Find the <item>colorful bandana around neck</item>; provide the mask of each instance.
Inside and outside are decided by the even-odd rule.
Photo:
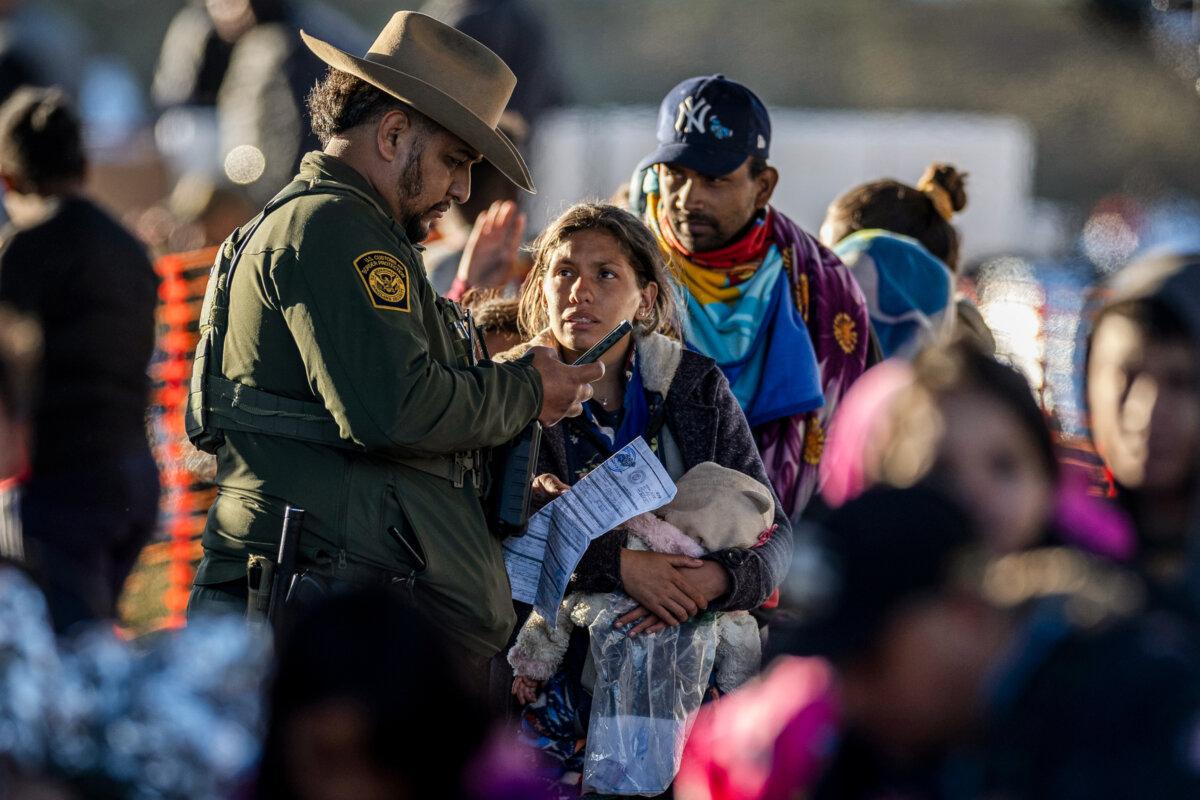
[[[819,408],[824,402],[817,358],[805,322],[791,299],[782,250],[773,237],[774,213],[770,208],[741,239],[719,250],[705,253],[688,253],[678,242],[660,206],[656,172],[649,170],[646,180],[647,220],[681,283],[680,302],[685,309],[684,334],[688,347],[716,360],[752,427]]]
[[[654,218],[657,223],[656,231],[672,250],[691,262],[708,269],[717,270],[732,270],[761,260],[772,240],[772,213],[769,208],[759,214],[745,235],[722,248],[715,250],[697,253],[688,250],[680,243],[667,218],[665,205],[660,203],[657,191],[651,201],[656,209]]]

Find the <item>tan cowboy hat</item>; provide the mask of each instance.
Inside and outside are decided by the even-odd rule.
[[[316,56],[332,67],[355,76],[412,106],[470,145],[516,185],[532,193],[536,191],[527,166],[511,141],[497,129],[517,79],[501,58],[479,42],[456,29],[417,12],[402,11],[393,15],[364,58],[357,58],[301,30],[302,39]]]

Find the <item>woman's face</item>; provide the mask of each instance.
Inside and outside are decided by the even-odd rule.
[[[965,508],[974,515],[982,533],[991,548],[998,552],[1013,552],[1037,543],[1050,519],[1053,503],[1054,481],[1047,472],[1037,444],[1015,414],[998,401],[980,391],[954,392],[941,398],[939,404],[943,428],[933,471],[958,498]]]
[[[553,252],[543,280],[543,299],[553,335],[568,358],[580,355],[600,340],[623,320],[633,321],[652,310],[659,287],[653,282],[639,288],[636,272],[623,247],[613,235],[602,231],[589,230],[572,233]],[[613,348],[610,352],[619,356],[623,348]]]

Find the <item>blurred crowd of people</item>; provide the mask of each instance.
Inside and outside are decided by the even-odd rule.
[[[167,30],[151,93],[162,120],[211,130],[211,157],[177,151],[173,189],[155,205],[119,219],[88,193],[89,154],[75,76],[27,45],[46,24],[34,3],[0,4],[14,38],[0,53],[0,179],[7,222],[0,249],[0,797],[555,798],[638,795],[700,800],[812,798],[1194,798],[1200,787],[1200,253],[1151,253],[1117,270],[1089,296],[1081,374],[1097,470],[1068,463],[1055,419],[999,349],[965,282],[955,216],[969,205],[969,175],[948,162],[847,188],[810,233],[770,203],[782,175],[771,163],[771,114],[750,86],[718,74],[687,78],[663,96],[655,146],[606,202],[577,198],[541,231],[529,230],[519,173],[542,112],[565,99],[538,16],[518,0],[433,1],[426,11],[489,46],[518,76],[516,93],[487,130],[516,154],[510,165],[467,148],[468,192],[405,220],[381,203],[352,153],[397,98],[323,52],[371,52],[377,62],[427,18],[399,14],[376,42],[322,2],[210,0],[186,4]],[[346,528],[396,512],[405,519],[358,554],[323,509],[345,504],[326,474],[285,458],[262,480],[263,447],[249,422],[222,447],[215,476],[224,494],[208,520],[187,628],[132,639],[116,625],[118,598],[159,517],[159,469],[147,439],[149,364],[162,323],[155,257],[186,250],[233,262],[259,227],[245,225],[299,172],[302,182],[346,185],[390,216],[425,274],[364,243],[349,288],[380,315],[408,312],[427,295],[467,331],[474,378],[420,404],[506,386],[512,395],[473,405],[455,428],[543,421],[531,501],[542,508],[639,439],[679,487],[671,503],[601,534],[585,550],[554,619],[504,595],[503,579],[455,552],[478,515],[469,463],[450,493],[417,510],[393,481],[381,508],[336,511]],[[285,500],[317,510],[309,535],[341,537],[336,559],[314,544],[300,557],[330,565],[318,595],[268,623],[258,618],[245,564],[281,552],[273,488],[294,479],[327,494]],[[353,385],[304,351],[324,347],[317,310],[341,288],[268,286],[247,266],[238,278],[295,329],[298,378],[317,396]],[[553,386],[544,359],[573,363],[623,320],[633,324],[557,416],[545,411]],[[361,451],[353,402],[331,403],[332,418]],[[353,329],[343,319],[336,345],[390,335],[388,326]],[[449,532],[437,528],[437,504],[467,496]],[[265,359],[246,346],[228,358],[250,377]],[[416,194],[428,176],[408,163],[397,191]],[[462,439],[434,411],[426,438]],[[400,112],[454,132],[415,100]],[[335,450],[338,475],[367,475]],[[289,217],[263,235],[300,237]],[[499,564],[499,543],[488,541],[481,561]],[[465,40],[441,38],[459,56]]]

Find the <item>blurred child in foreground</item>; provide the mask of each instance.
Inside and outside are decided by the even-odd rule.
[[[1200,767],[1184,743],[1193,741],[1200,721],[1200,656],[1179,617],[1146,609],[1144,587],[1135,575],[1108,560],[1068,547],[1042,546],[998,554],[953,500],[929,487],[871,489],[833,512],[823,523],[804,532],[784,599],[795,615],[792,625],[773,624],[775,650],[823,659],[781,659],[760,683],[744,690],[759,718],[774,704],[789,705],[792,692],[810,701],[756,738],[718,707],[707,729],[698,722],[678,783],[682,800],[744,800],[768,798],[913,798],[1047,797],[1062,798],[1193,797],[1200,788]],[[836,736],[829,705],[839,717]]]
[[[1200,609],[1200,505],[1196,502],[1200,478],[1200,255],[1148,258],[1114,275],[1106,288],[1107,300],[1096,316],[1089,344],[1086,373],[1087,399],[1095,445],[1108,470],[1116,502],[1131,515],[1137,532],[1138,564],[1163,601],[1194,616]]]

